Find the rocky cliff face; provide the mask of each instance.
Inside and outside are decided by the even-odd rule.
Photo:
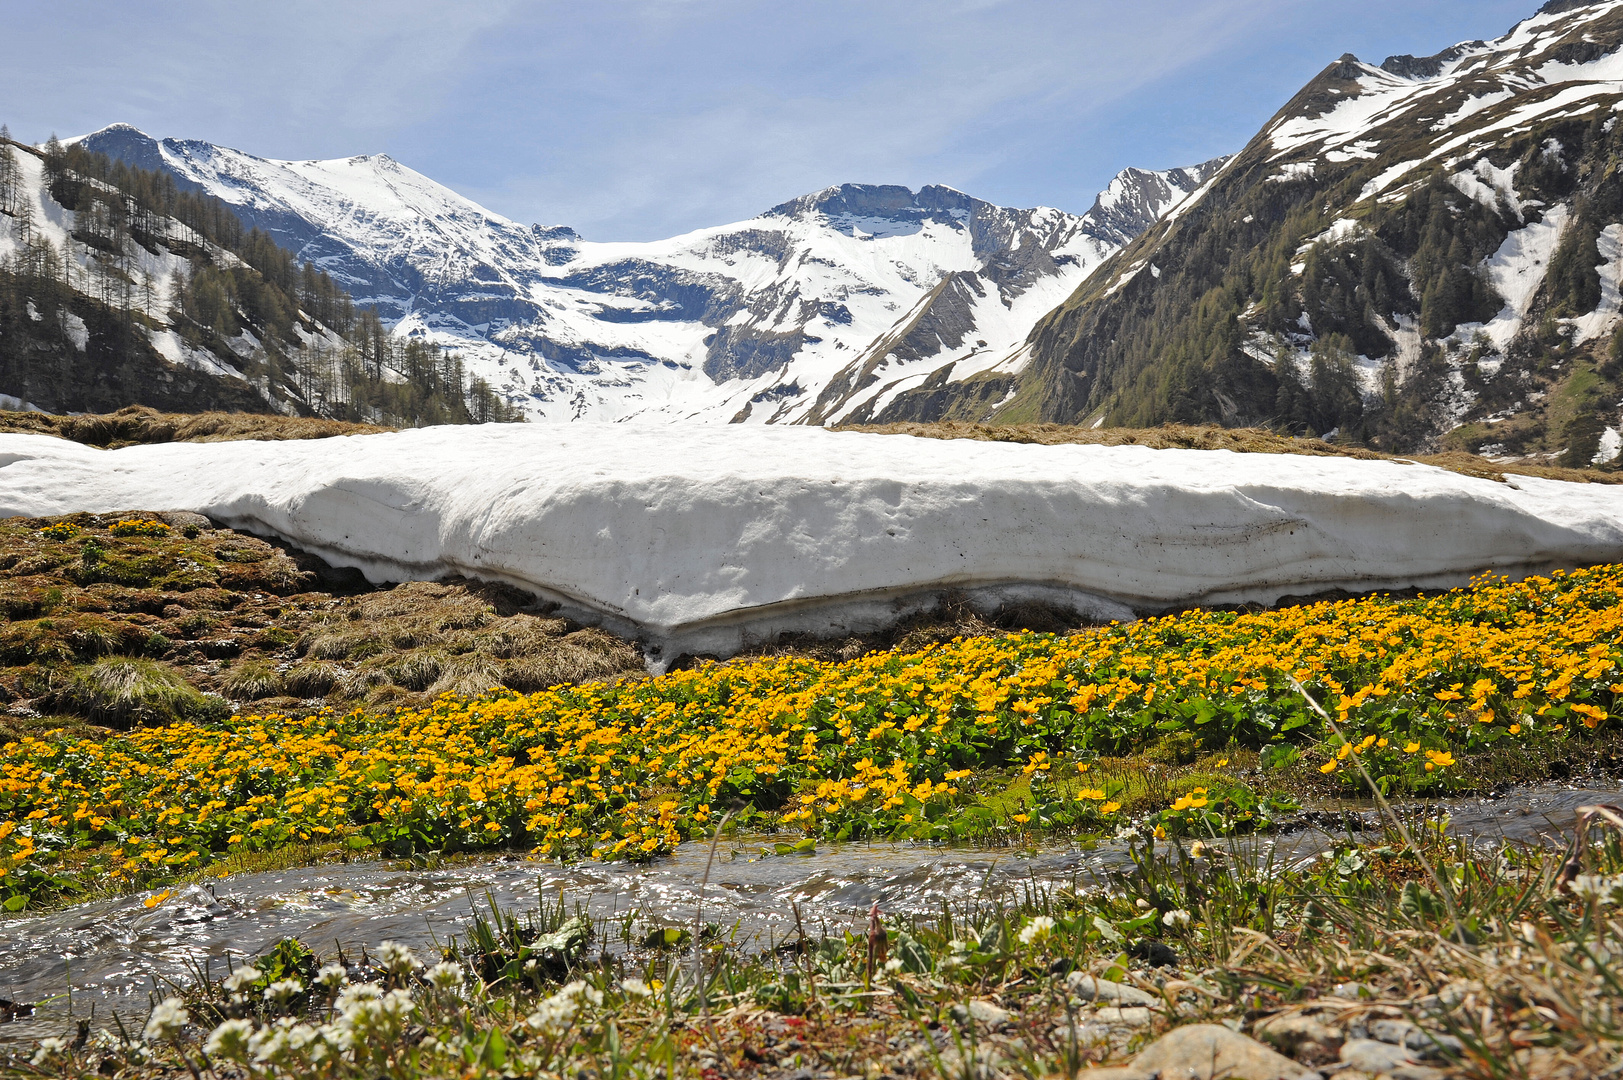
[[[590,243],[566,227],[523,226],[485,210],[383,155],[319,162],[277,162],[200,142],[156,140],[121,124],[83,138],[88,147],[134,163],[159,168],[230,203],[244,219],[331,274],[363,304],[375,305],[400,335],[417,335],[454,349],[481,375],[537,417],[821,423],[874,415],[888,400],[931,379],[962,380],[989,370],[1018,370],[1020,344],[1039,318],[1073,292],[1092,270],[1206,179],[1219,163],[1162,173],[1128,170],[1083,215],[999,207],[948,188],[845,184],[786,202],[753,219],[652,243]]]
[[[883,419],[963,417],[1121,424],[1185,421],[1282,425],[1304,433],[1337,432],[1401,451],[1452,445],[1507,456],[1559,456],[1574,464],[1610,461],[1620,446],[1619,282],[1623,275],[1623,134],[1616,121],[1623,95],[1623,2],[1603,3],[1552,3],[1496,41],[1462,43],[1429,58],[1393,57],[1376,67],[1345,55],[1303,88],[1217,176],[1116,255],[1035,328],[1028,363],[1005,382],[1003,397],[988,411],[985,388],[962,385],[893,405]]]

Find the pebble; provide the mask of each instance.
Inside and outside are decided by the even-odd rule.
[[[1372,1038],[1384,1042],[1396,1044],[1427,1058],[1439,1058],[1447,1054],[1458,1055],[1463,1052],[1463,1043],[1457,1038],[1448,1034],[1428,1031],[1410,1022],[1399,1020],[1378,1020],[1368,1026]]]
[[[1095,1016],[1099,1022],[1108,1025],[1131,1027],[1143,1027],[1151,1024],[1153,1013],[1148,1007],[1104,1007],[1096,1009]]]
[[[961,1025],[972,1019],[990,1029],[996,1030],[1008,1025],[1012,1018],[1012,1014],[994,1003],[981,999],[974,999],[963,1005],[953,1005],[952,1014]]]
[[[1422,1065],[1405,1047],[1390,1043],[1367,1039],[1353,1039],[1342,1045],[1341,1064],[1366,1073],[1391,1076],[1394,1080],[1442,1080],[1444,1073],[1440,1070]]]
[[[1108,1024],[1096,1022],[1084,1022],[1073,1027],[1061,1025],[1054,1030],[1053,1039],[1055,1043],[1061,1045],[1074,1039],[1077,1047],[1093,1047],[1109,1044],[1113,1032]]]
[[[1127,1067],[1090,1070],[1086,1074],[1089,1080],[1263,1080],[1320,1080],[1320,1074],[1279,1054],[1253,1039],[1234,1032],[1222,1025],[1200,1024],[1175,1029],[1145,1049]]]
[[[1132,986],[1098,978],[1083,972],[1073,972],[1067,978],[1067,984],[1073,993],[1084,1001],[1094,1001],[1113,1005],[1155,1007],[1164,1006],[1164,1001],[1158,997]]]
[[[1270,1045],[1283,1054],[1306,1064],[1317,1065],[1336,1061],[1344,1041],[1344,1035],[1337,1029],[1314,1018],[1297,1013],[1286,1013],[1263,1019],[1254,1025],[1253,1036]]]
[[[1379,995],[1374,987],[1366,983],[1360,982],[1345,982],[1336,985],[1331,992],[1334,997],[1350,1000],[1360,1000],[1373,999]]]

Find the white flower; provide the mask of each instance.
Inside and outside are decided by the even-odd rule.
[[[653,995],[654,991],[644,980],[637,978],[629,978],[621,981],[620,987],[625,994],[634,997],[648,997]]]
[[[145,1038],[149,1041],[161,1041],[172,1037],[191,1020],[181,998],[169,997],[154,1007],[144,1031]]]
[[[53,1058],[67,1049],[69,1045],[67,1039],[56,1037],[46,1037],[39,1041],[37,1050],[30,1063],[34,1066],[43,1066]]]
[[[236,1061],[242,1061],[248,1052],[248,1041],[254,1030],[254,1024],[246,1019],[231,1019],[223,1022],[211,1032],[205,1044],[205,1051],[210,1057]]]
[[[315,979],[316,984],[330,991],[335,990],[347,983],[348,979],[347,973],[344,967],[337,963],[328,963],[319,970]]]
[[[575,1003],[570,1000],[553,997],[540,1002],[536,1010],[526,1018],[526,1025],[539,1032],[551,1034],[561,1033],[572,1020],[576,1010]]]
[[[1191,914],[1187,910],[1175,909],[1165,913],[1162,917],[1163,922],[1168,928],[1187,926],[1191,920]]]
[[[1611,903],[1613,895],[1623,880],[1623,876],[1592,875],[1580,874],[1575,877],[1571,886],[1573,892],[1580,897]]]
[[[230,992],[239,992],[247,989],[255,982],[262,977],[262,972],[253,964],[245,964],[235,969],[222,983],[223,988]]]
[[[248,1041],[248,1053],[257,1062],[267,1062],[282,1056],[286,1049],[285,1027],[274,1027],[258,1029],[251,1034]]]
[[[416,1009],[415,1002],[410,992],[403,989],[396,989],[383,996],[379,1001],[379,1006],[381,1013],[395,1019],[402,1019]]]
[[[464,977],[464,971],[461,965],[453,962],[441,962],[427,970],[425,977],[431,986],[441,990],[448,990],[456,988],[462,984]]]
[[[574,1018],[578,1007],[576,999],[587,986],[584,982],[576,981],[565,985],[559,992],[539,1003],[536,1009],[525,1021],[528,1026],[539,1032],[552,1035],[561,1034]],[[602,994],[598,991],[598,1003]]]
[[[888,972],[898,972],[903,968],[904,964],[901,958],[894,957],[887,960],[884,965],[884,970]]]
[[[603,1001],[603,995],[601,991],[582,980],[574,980],[559,988],[558,995],[585,1000],[591,1004],[600,1006]]]
[[[1033,943],[1047,938],[1051,933],[1055,925],[1054,919],[1047,916],[1037,916],[1030,919],[1020,931],[1018,937],[1021,943],[1029,945]]]
[[[407,974],[421,967],[421,963],[410,948],[392,941],[384,941],[379,946],[378,957],[386,970],[395,975]]]
[[[378,985],[370,983],[346,985],[340,992],[335,1003],[335,1007],[339,1013],[348,1013],[366,1007],[382,998],[384,992]]]
[[[263,992],[263,999],[268,1002],[284,1004],[303,992],[304,988],[302,983],[296,979],[287,979],[274,982],[267,986]]]

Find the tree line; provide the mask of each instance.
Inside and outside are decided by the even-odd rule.
[[[142,169],[52,137],[41,149],[16,143],[0,125],[0,226],[14,243],[0,257],[0,350],[23,348],[65,312],[86,316],[88,325],[122,324],[120,340],[139,348],[146,331],[173,330],[189,348],[208,352],[258,385],[268,407],[397,426],[520,421],[524,416],[481,378],[469,376],[462,360],[420,340],[396,341],[372,309],[357,311],[351,297],[322,270],[298,259],[262,230],[245,228],[228,204],[205,193],[182,190],[168,173]],[[35,218],[45,195],[68,212],[67,236],[56,243]]]

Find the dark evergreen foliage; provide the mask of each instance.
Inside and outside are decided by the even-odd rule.
[[[518,421],[523,417],[482,379],[470,379],[460,360],[423,341],[396,341],[370,309],[357,314],[351,298],[317,267],[296,258],[259,229],[245,229],[228,205],[213,197],[179,189],[170,175],[136,168],[73,144],[65,146],[53,137],[41,152],[6,141],[0,150],[0,228],[10,227],[20,252],[0,268],[0,391],[61,410],[109,409],[136,402],[171,409],[288,409],[334,418],[404,426]],[[73,214],[72,238],[91,254],[84,266],[36,234],[30,200],[19,197],[18,152],[40,156],[51,198]],[[176,368],[157,355],[141,328],[168,323],[188,345],[242,371],[250,383]],[[132,256],[138,249],[172,252],[189,260],[190,272],[155,282]],[[86,378],[85,358],[93,352],[116,378]],[[75,318],[83,320],[91,341],[79,348],[65,328]]]

